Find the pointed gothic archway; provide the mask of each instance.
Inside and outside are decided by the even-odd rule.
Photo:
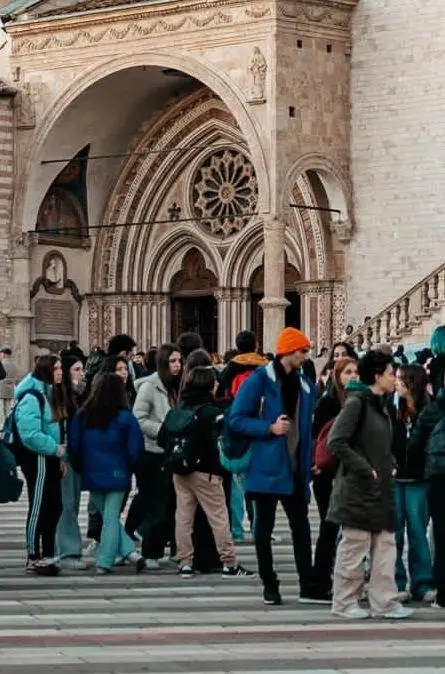
[[[172,339],[174,343],[182,332],[196,332],[201,335],[206,349],[211,353],[216,353],[218,345],[218,307],[215,293],[218,283],[216,277],[206,266],[203,255],[195,248],[191,248],[184,258],[181,270],[174,276],[171,282]]]

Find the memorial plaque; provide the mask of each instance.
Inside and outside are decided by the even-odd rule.
[[[36,334],[55,335],[70,337],[74,336],[74,308],[71,302],[67,301],[57,300],[38,299],[35,304],[35,330]]]

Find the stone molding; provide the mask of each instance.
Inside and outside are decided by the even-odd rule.
[[[278,6],[278,17],[288,19],[310,26],[349,31],[352,12],[359,0],[323,0],[319,2],[304,0],[297,2],[281,2]]]
[[[273,13],[269,3],[250,2],[248,7],[240,7],[238,0],[221,0],[212,4],[182,1],[181,5],[136,8],[118,8],[96,15],[87,15],[63,17],[55,24],[54,19],[50,22],[43,20],[35,20],[31,23],[8,24],[8,31],[12,36],[12,55],[17,56],[67,48],[79,48],[126,41],[136,40],[175,33],[188,33],[208,28],[219,28],[264,20]]]
[[[301,295],[308,295],[315,296],[328,294],[333,292],[335,285],[338,282],[334,280],[320,280],[318,281],[303,281],[299,282],[296,286],[296,291]]]

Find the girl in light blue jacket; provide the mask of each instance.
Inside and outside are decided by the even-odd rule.
[[[58,575],[59,569],[55,557],[55,538],[57,525],[62,511],[61,486],[61,477],[66,473],[66,464],[62,461],[65,456],[65,430],[66,410],[65,399],[62,386],[62,368],[60,359],[56,356],[49,355],[38,358],[33,373],[24,378],[15,391],[14,421],[17,439],[20,444],[18,458],[28,487],[29,507],[26,528],[26,541],[28,557],[26,571],[42,575]]]

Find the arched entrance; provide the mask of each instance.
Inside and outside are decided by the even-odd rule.
[[[204,342],[205,348],[212,353],[217,352],[218,336],[218,307],[214,292],[217,287],[217,280],[213,273],[206,268],[205,261],[202,254],[194,247],[185,255],[181,270],[173,278],[171,284],[172,324],[172,341],[175,341],[182,332],[196,332],[200,334]]]
[[[285,325],[298,328],[301,328],[301,305],[300,296],[296,289],[297,285],[301,279],[300,275],[297,269],[286,260],[285,275],[285,297],[289,304],[286,309],[285,316]],[[254,272],[251,281],[251,306],[252,314],[251,318],[252,326],[252,330],[258,335],[261,347],[262,346],[263,326],[263,310],[260,305],[260,301],[264,298],[264,267],[263,265]]]

